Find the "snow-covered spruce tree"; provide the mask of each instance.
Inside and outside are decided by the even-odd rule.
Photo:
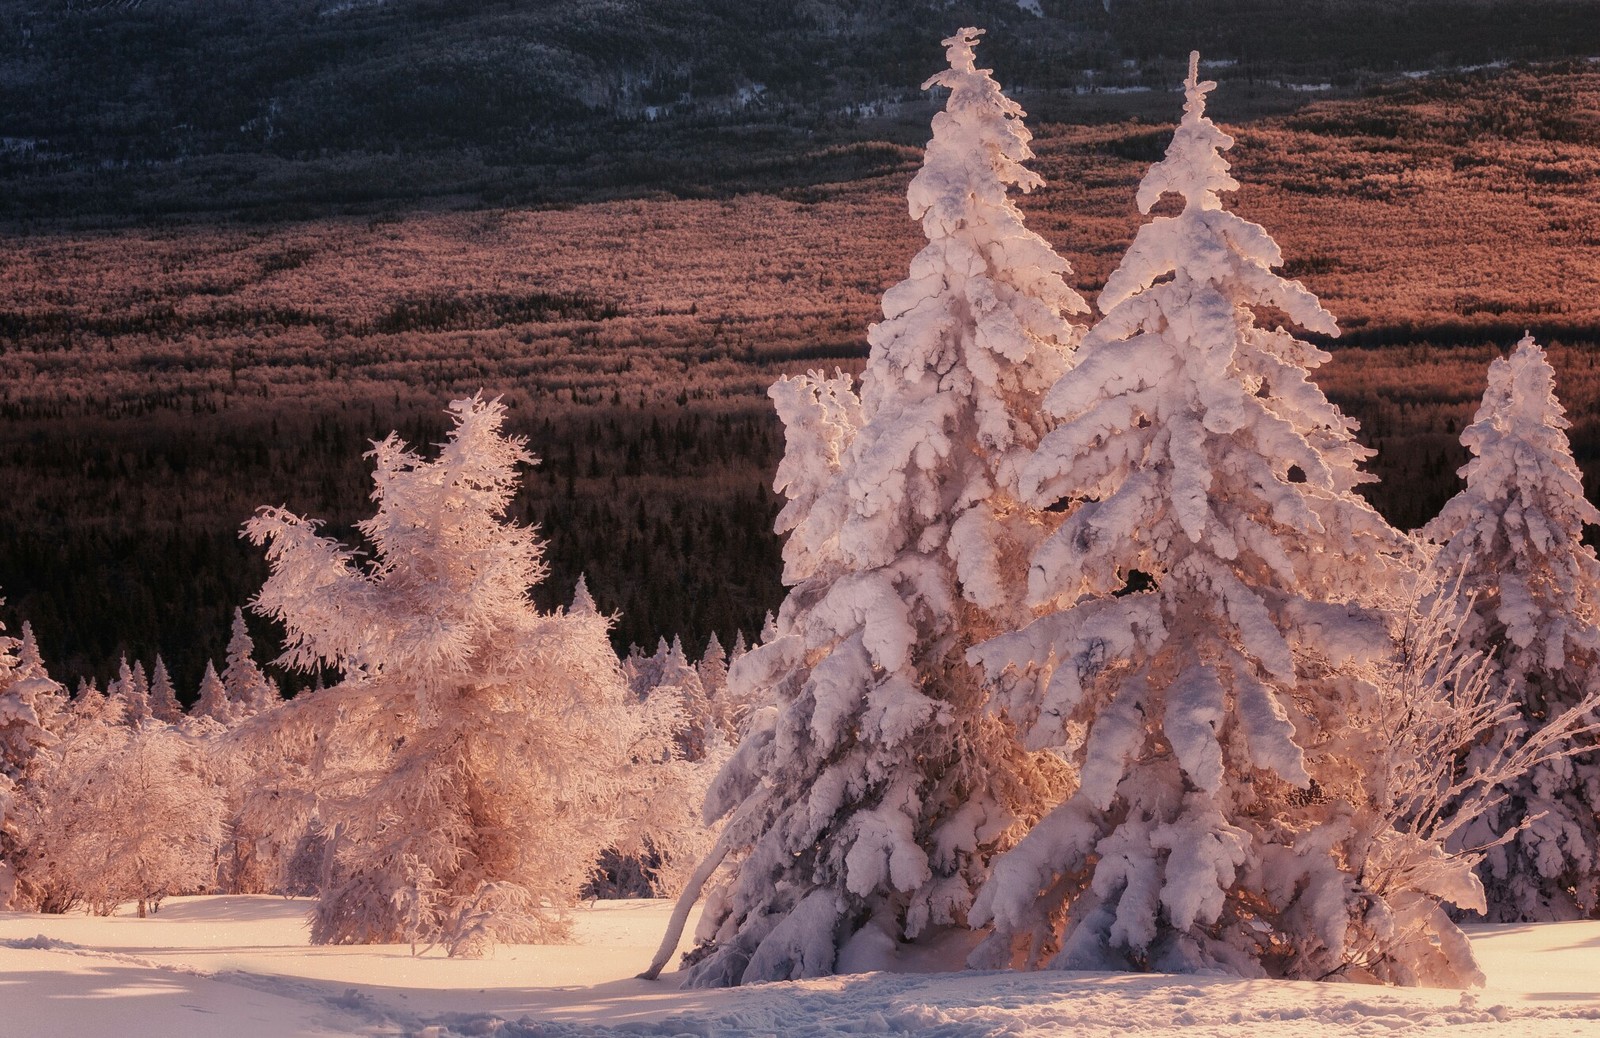
[[[282,703],[277,687],[261,670],[253,659],[254,645],[244,619],[242,609],[235,607],[225,664],[221,679],[237,718],[253,717]]]
[[[26,640],[20,644],[16,639],[0,636],[0,775],[15,779],[21,776],[28,763],[41,746],[49,745],[66,723],[66,695],[60,685],[48,677],[32,643],[31,631],[25,628]]]
[[[10,906],[17,893],[17,862],[23,852],[14,813],[36,759],[54,745],[66,721],[65,694],[61,686],[49,678],[40,659],[30,626],[24,624],[22,641],[0,636],[0,911]]]
[[[986,714],[979,675],[963,658],[968,647],[1017,618],[1025,554],[1040,532],[1040,516],[1018,505],[1011,490],[1018,464],[1038,441],[1038,396],[1066,368],[1079,332],[1062,315],[1088,309],[1064,280],[1070,267],[1025,225],[1006,192],[1043,182],[1022,164],[1031,156],[1021,110],[974,61],[975,28],[944,40],[951,68],[926,82],[950,91],[907,199],[929,242],[911,263],[910,276],[885,294],[858,400],[847,377],[783,379],[771,389],[788,440],[775,485],[789,498],[776,527],[787,534],[784,579],[792,588],[763,644],[739,660],[729,678],[730,696],[756,705],[740,747],[709,792],[707,817],[729,816],[720,850],[731,867],[708,901],[692,962],[691,983],[706,986],[805,977],[879,964],[899,941],[928,940],[962,921],[993,853],[1012,839],[1061,777],[1056,762],[1025,754],[1004,722]]]
[[[726,684],[728,660],[727,654],[716,633],[712,632],[696,666],[702,685],[708,696],[714,698],[720,695]]]
[[[591,615],[598,612],[597,606],[588,588],[585,575],[581,573],[575,585],[569,612],[578,615]]]
[[[150,690],[151,713],[156,719],[169,724],[179,724],[184,718],[184,711],[178,699],[167,667],[160,654],[156,656]]]
[[[198,696],[190,716],[197,718],[205,718],[225,727],[233,723],[236,718],[236,705],[229,701],[225,685],[217,674],[213,662],[208,659],[198,690]]]
[[[737,734],[744,711],[731,701],[727,690],[728,656],[717,635],[713,631],[700,659],[695,666],[708,703],[711,717],[716,726],[730,743],[737,741]]]
[[[711,712],[711,705],[696,669],[689,664],[679,636],[675,636],[656,674],[650,695],[665,694],[678,699],[683,713],[683,724],[677,734],[680,755],[689,761],[700,761],[708,755],[708,740],[716,738],[717,727]]]
[[[118,676],[108,687],[107,698],[119,704],[124,722],[136,728],[152,714],[148,687],[142,679],[142,667],[137,671],[131,667],[125,654],[119,658]]]
[[[1421,532],[1439,547],[1433,569],[1473,602],[1462,640],[1494,661],[1505,692],[1518,709],[1493,739],[1468,757],[1467,767],[1505,742],[1518,743],[1562,713],[1600,691],[1600,560],[1580,541],[1585,524],[1600,524],[1600,513],[1586,498],[1565,431],[1570,425],[1554,392],[1554,372],[1539,347],[1529,335],[1510,354],[1491,363],[1483,404],[1460,438],[1474,456],[1460,472],[1467,484]],[[1506,801],[1480,817],[1463,835],[1468,844],[1482,843],[1531,816],[1540,815],[1504,845],[1490,850],[1480,873],[1486,888],[1489,920],[1500,922],[1587,918],[1600,906],[1600,760],[1593,751],[1543,762],[1504,788]]]
[[[371,564],[359,564],[356,552],[316,533],[317,524],[277,508],[264,508],[245,527],[252,541],[266,545],[271,572],[254,608],[285,623],[288,643],[279,663],[295,669],[333,666],[345,675],[340,685],[297,700],[251,723],[285,745],[280,760],[306,760],[315,813],[328,840],[311,937],[315,943],[440,942],[453,954],[479,954],[492,943],[551,939],[565,933],[564,913],[603,847],[624,845],[623,798],[646,795],[658,762],[670,759],[676,710],[637,705],[628,694],[608,639],[609,619],[595,614],[540,613],[528,599],[529,588],[544,577],[543,547],[532,531],[503,520],[517,485],[517,466],[533,461],[520,439],[501,434],[504,405],[479,396],[449,405],[454,426],[436,459],[424,459],[393,435],[374,446],[376,515],[357,525],[371,545]],[[291,812],[303,823],[303,804]]]
[[[997,863],[972,915],[995,930],[970,960],[975,965],[1029,964],[1082,969],[1221,970],[1300,977],[1366,973],[1384,980],[1454,982],[1476,975],[1469,955],[1440,967],[1397,961],[1418,929],[1460,938],[1435,904],[1439,890],[1413,891],[1386,872],[1382,890],[1364,884],[1365,855],[1390,828],[1364,785],[1382,738],[1370,722],[1383,705],[1378,668],[1392,649],[1388,611],[1410,585],[1415,552],[1351,489],[1365,480],[1353,426],[1306,376],[1329,356],[1282,329],[1259,328],[1253,307],[1271,306],[1307,330],[1336,335],[1335,321],[1303,286],[1272,273],[1282,254],[1265,230],[1224,210],[1218,195],[1238,188],[1221,154],[1233,141],[1203,115],[1206,92],[1191,56],[1184,115],[1164,158],[1145,175],[1136,200],[1146,214],[1169,191],[1183,199],[1183,211],[1143,225],[1098,302],[1105,315],[1085,338],[1077,365],[1050,390],[1044,405],[1058,420],[1024,470],[1023,491],[1036,506],[1062,502],[1070,514],[1033,556],[1028,594],[1050,614],[974,650],[1032,748],[1061,748],[1077,766],[1079,788]],[[1438,846],[1421,841],[1412,849],[1435,856]]]

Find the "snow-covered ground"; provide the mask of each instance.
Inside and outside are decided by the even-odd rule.
[[[912,1034],[949,1038],[998,1035],[1303,1036],[1445,1033],[1452,1035],[1600,1035],[1600,922],[1477,928],[1472,936],[1490,983],[1474,992],[1096,973],[892,975],[870,974],[732,990],[682,991],[670,973],[657,983],[632,979],[649,961],[671,908],[660,901],[603,902],[578,910],[576,945],[506,947],[485,961],[451,960],[432,950],[415,957],[408,946],[312,948],[305,945],[305,901],[262,896],[173,899],[149,919],[0,913],[0,1034],[31,1038],[214,1035],[232,1038],[351,1035],[494,1035],[500,1038],[679,1035],[707,1036]]]

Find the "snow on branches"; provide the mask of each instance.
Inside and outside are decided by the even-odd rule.
[[[564,934],[563,916],[603,848],[626,844],[632,834],[618,806],[664,776],[657,765],[672,758],[678,706],[664,697],[640,706],[629,695],[607,636],[609,619],[592,612],[541,614],[527,598],[530,586],[545,576],[541,545],[533,533],[502,518],[516,490],[518,465],[533,461],[522,439],[501,434],[504,406],[479,395],[449,405],[454,427],[435,459],[425,459],[393,435],[374,445],[376,515],[357,525],[373,547],[371,564],[361,564],[357,552],[316,534],[316,524],[279,508],[264,508],[245,527],[253,542],[266,545],[272,573],[255,601],[256,610],[284,622],[288,646],[279,663],[294,667],[334,666],[346,674],[341,685],[303,697],[256,722],[304,770],[299,779],[314,801],[285,797],[286,826],[304,826],[311,810],[325,840],[312,937],[316,943],[438,942],[453,954],[478,955],[494,943],[553,938]]]
[[[1461,438],[1474,456],[1460,472],[1467,484],[1421,532],[1439,546],[1434,571],[1453,578],[1459,595],[1471,599],[1463,632],[1464,647],[1489,656],[1497,671],[1497,683],[1515,709],[1489,741],[1474,751],[1471,763],[1549,734],[1559,715],[1600,696],[1600,561],[1581,539],[1584,525],[1600,523],[1600,512],[1586,499],[1565,431],[1570,425],[1554,393],[1554,372],[1532,336],[1524,336],[1509,356],[1492,362],[1482,405]],[[1531,817],[1510,842],[1490,849],[1482,874],[1488,890],[1488,916],[1497,921],[1587,918],[1600,904],[1600,764],[1593,753],[1570,753],[1542,761],[1504,785],[1505,802],[1480,814],[1463,839],[1479,843]]]
[[[1258,326],[1254,307],[1271,306],[1310,331],[1336,335],[1334,319],[1302,285],[1273,273],[1282,255],[1265,230],[1222,209],[1219,194],[1237,187],[1221,154],[1233,141],[1204,116],[1205,96],[1216,84],[1200,81],[1191,58],[1183,119],[1167,152],[1139,186],[1138,207],[1147,213],[1164,193],[1177,193],[1184,209],[1143,225],[1098,301],[1104,317],[1086,336],[1075,365],[1047,393],[1045,407],[1058,421],[1020,471],[1025,501],[1067,509],[1066,521],[1033,553],[1029,598],[1046,616],[972,650],[1000,691],[995,704],[1023,725],[1030,748],[1059,747],[1078,768],[1078,790],[999,861],[972,914],[995,931],[971,962],[991,966],[1020,961],[1066,968],[1208,969],[1314,977],[1349,968],[1359,920],[1390,907],[1347,869],[1347,845],[1362,829],[1351,817],[1368,804],[1349,719],[1377,710],[1377,667],[1392,647],[1383,603],[1408,588],[1414,556],[1407,541],[1351,491],[1366,478],[1353,426],[1307,377],[1328,355],[1284,330]]]
[[[1063,278],[1071,268],[1024,224],[1007,191],[1037,187],[1021,110],[974,61],[975,28],[945,40],[950,68],[927,81],[950,91],[907,199],[927,238],[906,279],[886,292],[858,398],[847,376],[782,379],[769,391],[786,426],[787,444],[775,485],[788,499],[776,527],[786,534],[785,579],[792,587],[770,635],[729,670],[728,695],[753,705],[741,745],[710,790],[706,816],[729,818],[715,860],[732,863],[704,913],[690,982],[719,985],[817,975],[869,961],[861,956],[904,940],[927,940],[964,917],[993,852],[1010,840],[1014,824],[1032,815],[1059,770],[1023,752],[1002,722],[983,713],[984,691],[963,656],[970,643],[1025,614],[1020,593],[1027,552],[1045,527],[1041,515],[1015,499],[1016,470],[1041,433],[1038,396],[1066,367],[1079,331],[1064,316],[1087,309]],[[703,873],[685,894],[697,897]]]

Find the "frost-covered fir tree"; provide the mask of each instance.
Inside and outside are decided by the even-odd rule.
[[[192,716],[199,718],[206,718],[224,726],[231,725],[236,719],[236,706],[229,701],[226,688],[216,671],[212,661],[208,660],[198,690],[198,697],[193,707]]]
[[[271,709],[282,702],[277,687],[261,670],[253,659],[254,645],[243,616],[242,609],[235,607],[225,664],[221,679],[236,718],[250,717]]]
[[[711,633],[705,648],[696,666],[702,685],[708,696],[715,697],[721,694],[726,684],[728,660],[727,654],[715,632]]]
[[[125,654],[119,658],[118,677],[108,686],[107,697],[119,705],[126,723],[136,727],[152,715],[148,688],[143,678],[142,667],[135,671]]]
[[[588,588],[586,577],[581,573],[575,585],[569,612],[578,615],[591,615],[599,612],[596,604]]]
[[[17,653],[17,673],[19,677],[48,677],[45,668],[35,634],[30,622],[24,621],[21,628],[21,638]]]
[[[17,802],[26,792],[21,788],[38,756],[52,747],[65,723],[64,690],[45,673],[30,626],[24,624],[22,641],[0,636],[0,911],[9,906],[15,897],[18,882],[16,864],[22,849],[18,835]]]
[[[184,716],[181,704],[177,697],[168,669],[162,657],[158,653],[156,657],[149,695],[152,715],[158,720],[168,724],[177,724],[183,720]]]
[[[1600,691],[1600,562],[1581,538],[1585,524],[1600,524],[1600,513],[1586,498],[1565,431],[1570,425],[1554,391],[1554,373],[1539,346],[1526,335],[1508,356],[1492,362],[1482,405],[1461,438],[1474,456],[1460,472],[1467,484],[1421,532],[1439,546],[1433,569],[1472,604],[1463,637],[1467,647],[1489,656],[1517,713],[1468,762],[1493,752],[1502,741],[1519,742],[1563,712]],[[1538,816],[1508,843],[1491,849],[1480,872],[1486,886],[1489,919],[1501,922],[1588,918],[1600,904],[1600,761],[1590,752],[1546,761],[1503,789],[1508,799],[1478,819],[1464,836],[1469,844],[1485,843],[1527,818]]]
[[[736,736],[743,712],[730,700],[727,690],[728,656],[714,631],[710,636],[699,661],[695,665],[708,704],[711,720],[729,741],[736,741]]]
[[[697,762],[707,757],[708,741],[714,737],[717,728],[709,701],[696,668],[688,662],[680,636],[675,636],[655,676],[655,683],[649,694],[656,695],[663,693],[679,700],[684,720],[677,737],[682,757]]]
[[[371,546],[371,562],[317,532],[317,524],[278,508],[264,508],[245,528],[253,542],[266,545],[271,575],[255,600],[258,611],[284,622],[288,642],[279,662],[293,668],[335,667],[345,675],[341,684],[291,704],[254,725],[280,740],[283,759],[306,759],[316,814],[327,837],[312,937],[314,943],[439,942],[453,954],[477,954],[493,943],[549,939],[565,932],[564,915],[601,850],[628,842],[623,798],[648,795],[657,762],[670,760],[675,704],[654,713],[629,697],[608,638],[608,619],[595,614],[540,613],[529,600],[530,587],[546,576],[542,545],[531,531],[503,518],[518,484],[517,466],[533,461],[522,440],[501,434],[505,405],[479,396],[450,404],[453,427],[435,459],[424,458],[392,435],[373,447],[376,514],[357,525]],[[305,822],[298,806],[285,831]]]
[[[144,718],[150,716],[151,705],[150,696],[150,683],[142,662],[138,660],[133,660],[130,668],[134,689],[140,700],[139,709],[143,711]]]
[[[706,817],[728,816],[721,848],[730,867],[706,906],[690,978],[704,986],[804,977],[881,964],[900,941],[931,940],[963,920],[990,858],[1029,819],[1059,773],[1023,752],[1004,723],[985,714],[979,676],[963,659],[967,648],[1014,618],[1026,551],[1041,529],[1039,515],[1015,503],[1016,465],[1038,441],[1037,397],[1066,368],[1079,332],[1063,316],[1087,308],[1065,281],[1069,266],[1025,226],[1007,191],[1037,187],[1021,110],[974,61],[975,28],[944,40],[950,68],[926,82],[950,92],[907,198],[928,239],[905,280],[886,292],[858,399],[847,377],[783,379],[771,389],[788,440],[775,485],[789,498],[776,527],[787,534],[784,579],[792,588],[761,646],[740,659],[730,675],[730,694],[757,704],[735,756],[710,790]]]
[[[1354,493],[1365,455],[1345,418],[1306,376],[1329,356],[1280,328],[1260,328],[1253,308],[1271,306],[1305,329],[1336,335],[1336,323],[1304,286],[1274,274],[1281,253],[1265,230],[1224,210],[1218,195],[1238,188],[1221,154],[1233,141],[1203,115],[1206,92],[1191,57],[1184,117],[1163,159],[1146,174],[1136,198],[1143,213],[1169,192],[1183,200],[1182,213],[1144,224],[1098,301],[1104,317],[1085,337],[1077,365],[1050,390],[1044,406],[1058,420],[1024,470],[1023,491],[1035,505],[1059,503],[1069,516],[1032,557],[1028,594],[1050,614],[975,650],[1032,748],[1060,748],[1076,766],[1079,788],[997,863],[972,915],[995,930],[970,961],[986,967],[1020,962],[1071,969],[1225,970],[1246,975],[1366,975],[1393,981],[1457,983],[1477,975],[1464,941],[1436,905],[1441,892],[1471,903],[1478,892],[1466,863],[1449,891],[1408,889],[1398,871],[1368,872],[1372,848],[1394,843],[1366,785],[1384,738],[1369,721],[1386,701],[1374,680],[1391,644],[1384,607],[1408,586],[1413,559],[1408,543]],[[1418,932],[1462,955],[1445,964],[1409,960]],[[1419,839],[1405,846],[1438,858],[1438,848]]]
[[[48,745],[65,725],[65,693],[59,684],[49,678],[34,646],[30,653],[31,631],[25,626],[25,640],[19,643],[16,639],[0,636],[0,776],[20,777],[28,762],[41,746]]]

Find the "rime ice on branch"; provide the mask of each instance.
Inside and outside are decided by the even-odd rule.
[[[1016,470],[1040,435],[1037,398],[1065,368],[1079,333],[1062,315],[1087,309],[1063,279],[1071,268],[1024,224],[1007,191],[1037,187],[1021,110],[974,61],[975,28],[945,40],[950,68],[925,83],[951,92],[907,198],[928,239],[904,280],[886,293],[858,400],[847,376],[782,379],[771,390],[788,439],[775,486],[789,498],[776,527],[785,534],[785,581],[792,586],[772,632],[730,668],[729,696],[755,705],[737,753],[711,789],[707,817],[728,815],[722,849],[732,866],[709,900],[692,963],[691,983],[706,986],[813,976],[883,961],[898,941],[926,940],[964,918],[993,851],[1011,841],[1017,821],[1030,817],[1059,770],[1023,752],[1002,722],[984,715],[984,692],[963,654],[973,642],[1017,620],[1027,552],[1043,530],[1041,516],[1015,499]]]
[[[623,797],[652,795],[645,787],[663,774],[654,766],[670,758],[677,703],[634,704],[608,641],[608,619],[593,612],[541,614],[528,599],[529,588],[544,577],[543,547],[532,531],[503,519],[517,486],[517,466],[532,461],[521,439],[501,435],[504,405],[477,397],[451,403],[454,427],[436,459],[424,459],[393,435],[374,445],[376,515],[357,524],[374,549],[371,565],[360,564],[354,551],[316,533],[316,524],[279,508],[262,509],[245,527],[253,542],[266,545],[272,572],[257,598],[256,609],[285,623],[288,648],[278,662],[307,669],[328,665],[344,671],[341,685],[298,699],[256,722],[311,764],[308,779],[328,841],[311,937],[316,943],[439,942],[453,954],[478,954],[491,944],[557,938],[566,930],[563,916],[603,848],[625,845],[631,833],[617,807]]]
[[[1397,905],[1364,885],[1351,848],[1366,847],[1382,820],[1364,818],[1362,718],[1376,709],[1371,664],[1389,651],[1383,596],[1407,585],[1411,562],[1408,544],[1351,490],[1365,479],[1353,426],[1306,376],[1329,356],[1284,330],[1259,327],[1252,307],[1272,306],[1306,329],[1336,335],[1335,321],[1304,286],[1274,274],[1281,252],[1264,229],[1223,210],[1219,195],[1237,187],[1222,156],[1233,140],[1203,115],[1208,90],[1191,57],[1184,116],[1167,152],[1138,188],[1138,206],[1146,214],[1168,191],[1182,197],[1183,211],[1144,224],[1098,302],[1105,316],[1084,338],[1077,365],[1050,389],[1044,404],[1057,421],[1021,474],[1025,501],[1068,508],[1067,519],[1034,554],[1028,582],[1032,603],[1053,613],[973,650],[1032,748],[1060,747],[1078,767],[1079,789],[998,861],[972,915],[996,930],[970,961],[979,967],[1022,963],[1072,969],[1205,970],[1312,977],[1349,970],[1357,957],[1384,979],[1406,979],[1405,967],[1368,954],[1373,929],[1453,928],[1429,899]]]
[[[1463,637],[1467,648],[1489,655],[1517,712],[1475,756],[1493,752],[1501,742],[1517,743],[1596,691],[1600,675],[1600,561],[1581,541],[1584,525],[1600,523],[1600,512],[1586,499],[1565,431],[1570,425],[1554,392],[1554,373],[1539,346],[1527,335],[1507,357],[1492,362],[1482,405],[1461,438],[1474,456],[1460,472],[1467,484],[1421,532],[1440,546],[1434,569],[1473,600]],[[1540,921],[1589,917],[1600,899],[1600,824],[1600,765],[1593,753],[1545,761],[1503,789],[1508,798],[1465,833],[1467,843],[1485,842],[1525,818],[1542,814],[1507,844],[1490,850],[1482,871],[1491,921]]]

